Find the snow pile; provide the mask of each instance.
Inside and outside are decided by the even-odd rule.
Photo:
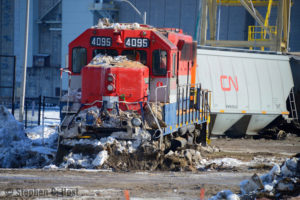
[[[68,155],[64,157],[64,162],[58,167],[65,168],[83,168],[90,169],[102,167],[103,165],[107,160],[109,156],[108,157],[108,152],[105,150],[101,150],[93,159],[93,156],[89,155],[84,155],[81,153],[74,153],[72,152],[68,154]],[[57,167],[54,165],[50,165],[46,167],[48,168],[46,169],[53,169],[54,166]]]
[[[51,164],[46,166],[42,169],[51,169],[55,170],[59,168],[55,165],[53,164]]]
[[[23,124],[15,120],[14,118],[4,106],[0,106],[0,152],[1,150],[0,159],[0,167],[3,168],[37,167],[41,167],[50,163],[55,156],[56,148],[55,144],[57,133],[53,130],[46,128],[46,134],[45,145],[42,145],[41,134],[41,127],[34,129],[28,129],[28,137],[25,132]]]
[[[224,190],[220,192],[217,195],[210,198],[208,199],[211,200],[224,200],[222,199],[231,200],[238,200],[240,199],[239,196],[233,193],[229,190]]]
[[[73,154],[71,151],[71,153],[67,155],[64,159],[65,162],[60,165],[60,167],[67,168],[67,167],[72,168],[91,168],[92,166],[91,167],[92,158],[89,156],[85,156],[81,154]]]
[[[32,142],[35,145],[42,145],[43,143],[54,148],[56,147],[52,145],[56,145],[57,138],[57,134],[56,129],[49,127],[37,126],[38,127],[30,128],[26,129],[25,132],[27,136]]]
[[[97,155],[95,159],[93,160],[92,165],[95,166],[102,166],[107,159],[108,159],[108,155],[107,151],[103,150],[105,151],[102,151],[98,154]]]
[[[281,167],[276,163],[271,170],[267,173],[260,176],[254,174],[249,180],[245,180],[240,183],[240,187],[241,193],[239,196],[235,196],[233,199],[252,199],[266,197],[273,199],[275,198],[277,199],[290,196],[296,196],[300,195],[300,157],[293,157],[287,160],[283,163]],[[209,198],[213,200],[222,199],[231,199],[232,192],[227,190],[219,192],[216,196]]]
[[[112,134],[112,136],[99,139],[101,140],[95,139],[82,139],[78,140],[70,139],[64,139],[61,144],[71,149],[70,153],[63,157],[63,162],[59,166],[63,168],[85,168],[89,169],[98,168],[102,166],[108,160],[109,156],[107,149],[115,149],[111,154],[119,154],[126,153],[124,154],[132,153],[136,152],[140,145],[144,143],[150,136],[145,133],[139,134],[135,134],[136,139],[131,141],[119,140],[115,139],[119,137],[120,131]],[[74,153],[79,152],[81,153]]]
[[[201,170],[206,169],[227,168],[231,168],[243,166],[245,166],[249,163],[241,161],[237,159],[231,158],[217,158],[219,159],[215,159],[207,161],[206,159],[201,160],[200,165],[197,166],[197,168]]]
[[[141,28],[139,23],[127,24],[114,23],[110,23],[107,19],[99,19],[98,24],[94,26],[93,26],[90,28],[97,29],[95,28],[100,29],[112,29],[116,30],[133,29],[139,29]]]

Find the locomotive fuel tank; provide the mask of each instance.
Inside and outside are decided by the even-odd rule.
[[[289,96],[290,92],[294,85],[288,56],[273,54],[267,54],[213,50],[198,48],[197,53],[197,76],[198,82],[201,82],[203,87],[212,91],[211,120],[211,130],[213,135],[222,135],[229,132],[234,132],[239,135],[255,135],[277,117],[281,115],[287,118],[289,113],[287,109],[286,103]]]

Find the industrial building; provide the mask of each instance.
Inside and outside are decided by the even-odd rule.
[[[108,18],[113,22],[120,22],[124,23],[133,22],[143,23],[143,16],[146,11],[146,20],[147,24],[157,27],[164,27],[181,28],[184,32],[196,37],[197,35],[197,21],[203,0],[133,0],[129,1],[141,12],[140,16],[131,5],[124,1],[102,0],[31,0],[30,9],[29,44],[26,97],[48,96],[57,98],[60,94],[60,68],[65,68],[67,54],[68,44],[86,29],[98,23],[98,18]],[[20,87],[24,55],[26,7],[26,1],[22,0],[0,0],[0,55],[9,55],[16,56],[16,78],[15,93],[17,97],[20,93]],[[226,6],[221,4],[222,1],[217,1],[219,5],[216,11],[216,40],[248,40],[249,25],[257,25],[252,16],[247,12],[243,6]],[[0,96],[3,97],[11,96],[11,88],[13,80],[13,70],[14,66],[12,57],[0,57]],[[291,12],[291,20],[289,46],[289,51],[293,52],[300,51],[300,41],[298,38],[300,34],[300,1],[293,1]],[[276,25],[277,7],[273,5],[270,15],[269,25]],[[62,89],[67,90],[67,76],[63,73]],[[263,16],[267,11],[267,6],[258,6],[257,8]]]

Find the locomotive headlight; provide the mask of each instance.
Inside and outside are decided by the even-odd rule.
[[[109,74],[107,77],[107,81],[109,82],[113,82],[114,81],[114,77],[113,74]]]
[[[111,92],[112,91],[114,90],[114,86],[110,84],[110,85],[107,86],[107,90]]]
[[[133,118],[131,121],[132,125],[138,127],[142,124],[141,120],[138,118]]]

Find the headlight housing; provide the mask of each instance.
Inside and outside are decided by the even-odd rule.
[[[107,84],[107,89],[110,93],[111,92],[114,90],[114,86],[110,84],[108,86]]]
[[[136,117],[132,118],[131,122],[133,126],[139,127],[140,125],[141,127],[142,121],[138,118],[134,118]]]
[[[114,75],[112,74],[108,74],[107,79],[108,82],[113,82],[114,80]]]

